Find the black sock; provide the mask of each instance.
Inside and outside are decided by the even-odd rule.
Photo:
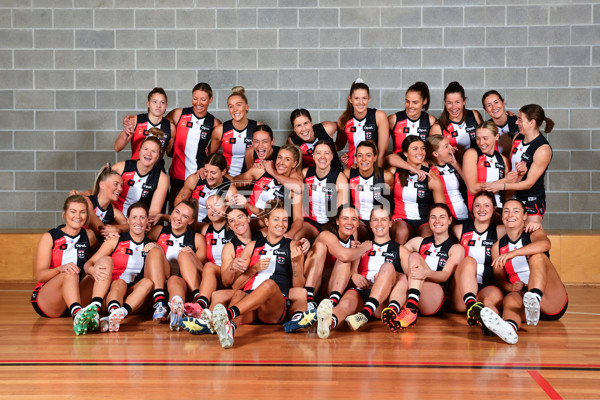
[[[368,319],[370,319],[379,305],[379,304],[378,300],[372,297],[369,297],[363,308],[364,309],[360,312]]]
[[[412,288],[408,290],[408,300],[405,306],[415,312],[419,311],[418,310],[418,305],[420,297],[420,292],[418,289]]]
[[[196,301],[203,309],[206,308],[208,308],[209,302],[208,298],[204,296],[199,296],[197,300]]]
[[[122,308],[124,312],[124,316],[126,316],[130,313],[132,312],[132,308],[128,303],[124,303],[122,307]]]
[[[535,295],[539,303],[541,303],[541,301],[543,294],[541,290],[537,288],[533,288],[535,289],[531,289],[530,292]]]
[[[154,304],[162,303],[164,306],[166,303],[166,298],[164,289],[155,289],[153,292],[153,296]]]
[[[102,297],[93,297],[90,304],[96,305],[97,308],[100,309],[102,305],[103,301]]]
[[[69,307],[70,312],[72,317],[76,317],[75,316],[82,308],[79,302],[73,302]]]
[[[117,301],[115,300],[111,300],[108,305],[108,312],[110,313],[113,309],[120,308],[121,308],[121,304]]]
[[[300,311],[298,311],[294,313],[291,318],[291,321],[299,321],[302,317],[304,313]]]
[[[468,292],[463,296],[463,300],[466,306],[467,310],[471,307],[472,304],[476,302],[476,297],[474,293],[470,292]]]
[[[341,298],[341,293],[336,291],[332,291],[328,299],[332,302],[333,306],[336,306],[339,302]]]
[[[388,308],[392,308],[396,313],[399,313],[401,309],[401,307],[399,303],[396,301],[394,300],[389,303]]]
[[[509,319],[505,321],[510,324],[513,328],[515,331],[515,333],[518,329],[518,324],[513,320],[512,320]]]
[[[230,321],[239,316],[240,315],[240,311],[239,310],[236,306],[233,306],[227,309],[227,314]]]
[[[192,291],[192,297],[194,302],[198,302],[199,294],[199,289],[196,289]]]
[[[314,294],[315,288],[313,287],[305,287],[305,288],[307,292],[307,303],[314,302]]]
[[[330,327],[331,329],[335,329],[337,327],[338,323],[338,319],[336,315],[334,313],[332,316],[331,326]]]

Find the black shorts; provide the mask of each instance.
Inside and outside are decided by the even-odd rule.
[[[529,196],[525,197],[517,197],[517,200],[521,201],[524,205],[526,210],[527,215],[537,215],[544,216],[545,212],[546,205],[545,196]]]
[[[31,303],[36,313],[42,317],[47,318],[57,318],[55,317],[51,317],[46,314],[40,307],[37,299],[39,292],[46,282],[38,282],[35,287],[32,294],[31,299]],[[67,317],[71,315],[68,307],[66,307],[63,313],[59,318]]]

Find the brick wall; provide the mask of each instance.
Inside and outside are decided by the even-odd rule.
[[[360,75],[372,89],[372,105],[389,113],[402,109],[405,89],[417,80],[425,80],[432,89],[432,113],[439,117],[443,90],[449,81],[458,80],[466,87],[469,107],[481,110],[480,98],[485,89],[498,89],[513,112],[530,101],[542,105],[558,126],[548,137],[555,151],[547,179],[548,201],[547,228],[600,229],[600,5],[590,1],[516,0],[56,0],[3,0],[0,4],[0,229],[52,227],[60,221],[58,211],[69,188],[90,188],[96,169],[104,162],[125,159],[128,152],[116,155],[112,149],[124,114],[144,111],[146,93],[154,86],[163,86],[169,94],[169,108],[190,105],[192,85],[200,81],[210,82],[216,94],[211,111],[222,119],[227,119],[226,98],[232,85],[244,85],[248,90],[252,118],[271,124],[282,142],[289,129],[289,112],[298,106],[310,109],[315,120],[334,120],[340,115],[351,82]]]

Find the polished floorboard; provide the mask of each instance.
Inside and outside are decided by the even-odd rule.
[[[519,343],[509,346],[496,337],[484,337],[478,328],[469,328],[463,315],[446,313],[441,317],[419,318],[417,326],[401,333],[393,334],[377,320],[370,322],[358,332],[351,332],[344,323],[325,340],[319,339],[314,331],[285,335],[281,326],[246,325],[239,328],[233,349],[223,350],[214,335],[193,336],[185,332],[170,332],[168,325],[157,325],[144,316],[134,316],[125,320],[119,333],[91,334],[78,337],[73,334],[70,318],[49,320],[38,317],[29,303],[32,284],[0,284],[0,399],[121,399],[196,399],[225,398],[254,399],[369,398],[454,399],[466,398],[505,399],[515,398],[538,399],[600,399],[600,287],[569,286],[569,310],[559,322],[542,322],[536,327],[526,327],[519,331]]]

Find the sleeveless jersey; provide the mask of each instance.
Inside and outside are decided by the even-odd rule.
[[[97,195],[90,195],[88,197],[92,203],[94,210],[95,215],[98,217],[103,224],[108,224],[114,220],[114,212],[112,203],[109,202],[109,204],[106,209],[102,209],[99,205]]]
[[[308,189],[308,203],[305,209],[304,216],[321,224],[326,224],[329,220],[329,216],[334,215],[337,209],[337,189],[336,182],[338,177],[342,172],[336,169],[331,168],[328,174],[320,179],[316,174],[316,167],[312,166],[307,169],[305,183]]]
[[[415,135],[420,137],[424,143],[429,134],[430,126],[429,114],[423,110],[421,113],[420,118],[416,121],[409,118],[406,113],[406,110],[396,112],[396,123],[394,127],[391,127],[391,131],[394,142],[394,152],[397,153],[402,151],[402,143],[407,136]]]
[[[517,281],[522,281],[526,286],[528,283],[530,272],[527,256],[518,256],[506,262],[504,268],[511,284]],[[505,254],[509,252],[523,247],[531,243],[530,234],[524,231],[519,238],[514,242],[509,239],[508,234],[502,237],[499,242],[499,254]]]
[[[193,107],[182,108],[182,113],[176,127],[176,134],[173,149],[173,157],[170,169],[170,177],[180,180],[184,180],[190,175],[194,173],[200,168],[204,166],[207,155],[206,153],[208,144],[211,138],[215,118],[212,114],[208,113],[203,117],[199,118],[193,112]]]
[[[205,236],[206,240],[206,244],[207,250],[206,249],[207,260],[219,266],[221,266],[222,261],[221,257],[224,245],[231,241],[234,235],[233,232],[228,229],[226,225],[218,231],[214,229],[213,225],[211,223],[207,229]]]
[[[388,263],[393,264],[396,271],[398,272],[402,272],[400,257],[400,245],[396,242],[390,239],[388,242],[381,244],[374,242],[371,249],[362,256],[361,256],[358,268],[358,273],[366,278],[371,284],[374,283],[375,275],[377,274],[384,263]]]
[[[90,256],[90,244],[86,229],[81,229],[76,236],[71,236],[62,231],[64,224],[48,231],[52,238],[53,243],[51,257],[50,270],[72,262],[80,268],[80,277],[84,276],[83,266]]]
[[[550,145],[546,138],[541,133],[529,143],[525,143],[525,138],[523,134],[517,134],[513,143],[511,155],[511,166],[514,171],[516,168],[516,164],[522,161],[526,162],[527,170],[522,180],[526,180],[530,168],[533,162],[534,155],[538,148],[544,145]],[[545,190],[544,179],[547,168],[546,169],[530,189],[517,192],[516,195],[517,199],[526,201],[528,196],[545,196]]]
[[[228,178],[224,177],[223,182],[219,185],[213,188],[210,187],[205,179],[200,179],[197,184],[194,190],[192,191],[191,198],[198,200],[198,215],[197,222],[208,222],[207,215],[206,202],[208,198],[213,195],[217,195],[225,197],[230,186],[231,182]]]
[[[136,202],[140,201],[150,207],[153,195],[157,187],[162,172],[159,166],[155,165],[150,172],[143,176],[138,173],[136,164],[138,162],[134,160],[126,160],[122,175],[123,181],[123,189],[114,205],[127,216],[128,207]]]
[[[313,130],[316,138],[311,142],[305,142],[295,134],[290,135],[292,143],[301,148],[303,165],[309,167],[315,165],[313,154],[316,143],[320,140],[333,142],[332,138],[330,137],[321,123],[313,125]],[[338,169],[343,170],[343,166],[338,156],[337,151],[333,153],[332,167]]]
[[[465,201],[466,186],[460,175],[452,165],[448,164],[441,166],[432,166],[429,171],[439,177],[442,183],[446,204],[450,209],[453,218],[459,220],[466,220],[469,216],[469,210]]]
[[[349,183],[351,199],[351,204],[359,210],[361,220],[369,220],[372,210],[376,204],[380,204],[389,208],[389,204],[385,196],[389,195],[390,191],[385,182],[384,177],[384,171],[380,170],[378,175],[373,174],[366,178],[360,175],[358,168],[350,168],[350,174]]]
[[[478,146],[474,146],[477,152],[477,180],[479,183],[494,182],[504,178],[506,173],[506,166],[504,160],[498,151],[494,151],[494,154],[491,156],[483,153]],[[503,202],[502,192],[494,194],[497,208],[502,208]],[[473,195],[469,192],[469,204],[471,207],[473,200]]]
[[[363,119],[359,120],[353,116],[346,124],[344,129],[348,142],[348,160],[347,167],[352,167],[355,162],[355,154],[357,146],[363,141],[368,140],[373,140],[378,144],[378,128],[376,122],[376,109],[368,108],[366,116]]]
[[[254,265],[262,259],[266,258],[270,259],[269,265],[265,270],[261,271],[251,278],[244,286],[243,290],[253,290],[269,279],[273,279],[280,289],[282,294],[287,298],[292,282],[292,274],[291,251],[290,247],[291,239],[287,238],[282,238],[277,244],[270,244],[264,236],[257,240],[251,257],[250,266]]]
[[[419,253],[429,267],[433,271],[442,271],[449,257],[449,251],[453,244],[450,238],[447,239],[439,245],[435,244],[433,235],[423,239],[419,248]]]
[[[476,136],[477,122],[473,110],[466,110],[466,120],[462,123],[450,121],[449,125],[443,129],[443,135],[449,139],[451,146],[466,149],[476,146]]]
[[[121,279],[127,283],[131,283],[136,281],[138,277],[143,277],[143,270],[147,253],[143,251],[146,244],[150,242],[149,238],[144,237],[143,241],[139,243],[134,241],[128,232],[126,233],[121,233],[119,239],[118,243],[111,255],[114,265],[112,273],[112,280],[116,280]]]
[[[252,147],[252,141],[253,133],[257,126],[257,122],[253,120],[248,120],[248,124],[243,130],[239,131],[234,128],[232,119],[223,123],[223,132],[221,142],[223,155],[227,161],[229,169],[229,174],[232,176],[236,176],[245,171],[245,153],[246,149]]]
[[[153,128],[157,128],[163,131],[164,135],[163,137],[157,137],[159,140],[164,151],[171,137],[171,128],[170,121],[163,117],[161,121],[157,125],[153,125],[149,119],[147,113],[137,115],[137,122],[132,140],[131,141],[131,148],[132,150],[131,159],[135,160],[139,159],[139,150],[142,142],[146,137],[154,135],[149,134],[149,130]]]
[[[267,202],[274,199],[278,199],[283,201],[285,195],[284,190],[284,186],[281,184],[267,172],[264,173],[253,185],[253,189],[249,199],[249,203],[260,209],[264,209]]]
[[[463,224],[460,242],[465,251],[465,257],[469,256],[475,259],[477,263],[477,280],[478,284],[490,285],[495,283],[494,273],[493,272],[491,250],[493,245],[497,240],[497,228],[495,224],[491,224],[486,231],[480,233],[475,229],[473,220],[469,219]]]
[[[496,145],[496,150],[508,157],[510,156],[510,152],[512,147],[512,141],[515,136],[519,131],[519,128],[516,122],[518,118],[516,115],[511,116],[507,114],[507,119],[506,123],[502,126],[498,128],[498,132],[500,136],[498,143]],[[488,121],[492,121],[491,119]]]
[[[393,220],[401,219],[412,220],[424,220],[428,218],[429,209],[433,201],[433,196],[428,184],[428,177],[422,181],[418,181],[418,175],[408,172],[408,181],[405,187],[401,185],[400,178],[401,168],[396,168],[394,175],[394,207]],[[421,170],[429,173],[429,167],[421,166]]]

